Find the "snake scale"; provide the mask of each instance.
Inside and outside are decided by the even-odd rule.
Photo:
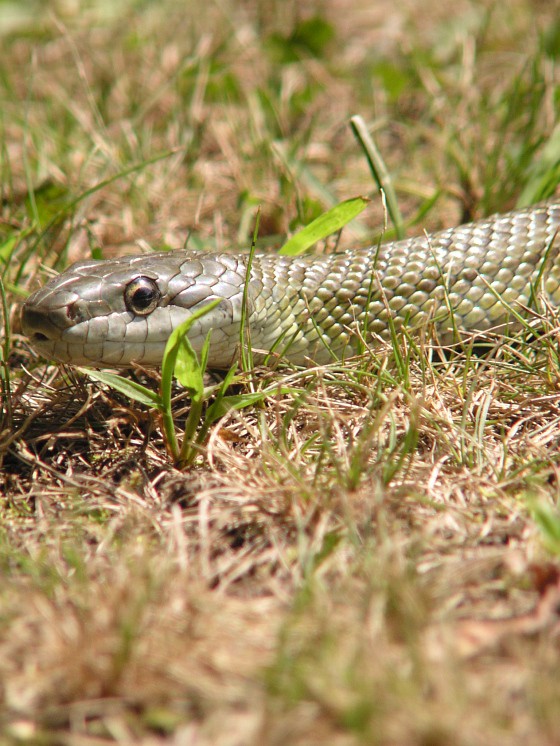
[[[89,260],[78,262],[30,296],[23,306],[22,325],[33,346],[45,357],[66,363],[103,367],[126,367],[135,362],[147,366],[159,366],[170,332],[194,311],[217,297],[221,302],[193,325],[188,337],[197,352],[210,332],[209,368],[228,368],[239,355],[242,309],[245,303],[246,323],[257,362],[270,350],[297,364],[322,363],[354,353],[361,339],[370,345],[404,327],[412,333],[435,328],[439,339],[448,344],[458,334],[503,330],[514,325],[517,315],[527,315],[536,291],[556,306],[560,306],[560,241],[556,238],[560,225],[560,199],[423,236],[377,246],[324,255],[290,257],[255,252],[249,269],[249,255],[188,250],[152,253],[101,261]]]

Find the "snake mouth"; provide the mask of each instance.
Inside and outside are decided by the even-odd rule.
[[[22,313],[22,327],[23,331],[33,343],[42,346],[55,343],[61,337],[61,329],[44,313],[26,305],[24,305]]]

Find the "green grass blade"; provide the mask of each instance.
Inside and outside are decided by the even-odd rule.
[[[396,236],[398,240],[405,238],[404,222],[398,204],[391,176],[379,151],[372,138],[362,117],[356,114],[349,121],[354,134],[364,151],[373,176],[380,190],[384,193],[388,212],[395,228]]]
[[[192,445],[195,432],[200,423],[204,396],[203,375],[204,371],[193,348],[188,339],[188,332],[196,321],[206,315],[222,301],[218,298],[193,312],[190,317],[173,330],[167,342],[162,362],[161,390],[163,426],[167,444],[174,460],[180,467],[191,461],[193,456]],[[179,449],[176,429],[172,414],[171,402],[172,398],[172,385],[174,376],[191,396],[191,405],[185,426],[182,445]],[[206,337],[201,356],[206,366],[209,341],[209,337]]]
[[[174,371],[174,376],[188,392],[193,401],[200,401],[203,397],[204,393],[203,372],[203,366],[200,362],[186,335],[179,340]],[[206,350],[208,346],[208,337],[205,342]],[[207,355],[200,356],[207,359]]]
[[[280,250],[279,254],[287,256],[296,256],[302,253],[319,241],[324,239],[338,231],[363,211],[370,202],[369,198],[359,196],[345,201],[332,208],[314,220],[308,225],[289,239]]]
[[[240,338],[241,366],[243,371],[247,372],[253,368],[253,361],[250,331],[250,327],[248,323],[248,298],[249,286],[251,278],[251,271],[257,242],[260,223],[260,207],[257,211],[251,246],[248,259],[243,289],[240,328]]]
[[[517,207],[525,207],[553,195],[560,181],[560,126],[556,126],[552,132],[548,141],[542,150],[540,156],[536,158],[529,168],[528,179],[517,201]]]
[[[201,308],[194,311],[188,319],[173,330],[167,342],[162,363],[162,375],[161,388],[162,398],[166,407],[170,406],[172,381],[174,374],[184,387],[191,390],[193,383],[190,373],[189,366],[192,362],[193,358],[189,351],[190,343],[185,342],[185,348],[181,350],[182,340],[188,333],[194,322],[208,313],[220,303],[221,299],[215,299]],[[178,372],[176,368],[176,362],[181,351],[181,357]]]
[[[239,410],[263,401],[267,396],[267,392],[251,392],[244,394],[224,396],[215,401],[208,409],[206,419],[209,425],[224,416],[228,412],[232,410]]]
[[[0,275],[0,293],[2,310],[4,333],[4,339],[0,349],[1,363],[1,386],[4,402],[5,410],[10,426],[12,421],[11,378],[10,375],[10,369],[8,363],[11,347],[11,334],[9,309],[4,284]]]
[[[162,405],[162,399],[158,394],[146,387],[138,383],[113,373],[79,367],[76,369],[93,380],[103,383],[124,394],[133,400],[150,407],[161,409]]]

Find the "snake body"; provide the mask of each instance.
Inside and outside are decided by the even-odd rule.
[[[160,252],[102,261],[79,261],[29,297],[23,308],[22,321],[24,331],[41,355],[61,362],[99,367],[128,366],[135,362],[147,366],[159,366],[169,333],[194,311],[217,297],[221,303],[193,324],[188,337],[197,352],[210,333],[209,367],[228,368],[239,355],[242,308],[246,309],[245,324],[257,362],[271,351],[297,364],[330,361],[335,356],[346,356],[404,328],[412,333],[435,328],[440,340],[447,343],[463,333],[480,333],[512,327],[520,315],[527,315],[537,292],[551,303],[560,306],[560,241],[556,238],[560,225],[560,201],[553,201],[427,235],[377,246],[326,255],[291,257],[260,253],[254,255],[191,251]]]

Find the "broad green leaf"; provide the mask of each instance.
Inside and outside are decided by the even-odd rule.
[[[179,344],[175,361],[174,376],[188,392],[192,401],[201,401],[204,395],[203,368],[200,363],[198,357],[189,341],[187,336],[183,336]]]
[[[202,348],[199,360],[201,370],[203,373],[206,369],[208,360],[210,344],[210,332],[208,332]],[[180,350],[179,357],[180,357],[181,352]]]
[[[345,201],[332,208],[316,219],[288,240],[279,252],[280,255],[295,256],[301,254],[316,243],[338,231],[363,211],[370,200],[365,197],[356,197]]]
[[[208,409],[206,416],[208,424],[210,424],[223,416],[229,411],[233,409],[238,410],[262,401],[271,396],[283,395],[294,396],[300,392],[296,388],[281,386],[274,386],[259,392],[251,392],[244,394],[225,396],[220,394]],[[223,391],[227,389],[226,383],[227,377],[224,382]]]
[[[162,397],[166,406],[170,400],[171,386],[178,354],[182,345],[181,340],[185,337],[195,321],[208,313],[220,303],[220,299],[216,299],[203,307],[193,312],[188,319],[173,330],[167,342],[162,363],[162,378],[161,385]],[[185,367],[180,372],[175,374],[180,383],[188,389],[192,390],[192,383],[189,379],[188,372],[186,378],[184,377]],[[185,344],[185,350],[188,350],[190,343]],[[186,356],[191,360],[190,353],[186,352]]]
[[[162,405],[162,399],[158,394],[136,382],[115,374],[94,370],[79,367],[78,370],[92,379],[106,384],[144,405],[161,409]]]
[[[208,409],[206,415],[206,419],[209,425],[224,416],[228,411],[241,409],[247,407],[264,400],[268,395],[264,392],[256,392],[237,395],[224,396],[216,400]]]

